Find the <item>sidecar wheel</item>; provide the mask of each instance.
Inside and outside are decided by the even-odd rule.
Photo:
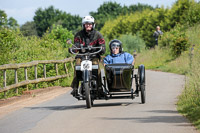
[[[141,85],[140,87],[141,93],[141,102],[143,105],[146,101],[146,96],[145,85]]]
[[[86,100],[86,104],[87,108],[91,108],[92,104],[91,97],[90,93],[89,82],[85,83],[84,82],[85,92]]]
[[[145,82],[145,66],[144,65],[140,65],[138,69],[139,75],[139,83],[141,94],[141,102],[143,105],[146,101],[146,97]]]

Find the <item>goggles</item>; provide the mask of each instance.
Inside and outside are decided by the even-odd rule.
[[[120,45],[120,43],[116,42],[115,42],[111,44],[111,49],[119,49]]]

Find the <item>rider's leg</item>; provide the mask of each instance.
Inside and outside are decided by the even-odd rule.
[[[74,78],[72,82],[71,86],[73,89],[71,93],[72,95],[76,95],[74,94],[76,93],[78,89],[79,83],[76,73],[76,71],[74,68]],[[81,60],[82,59],[78,58],[77,57],[75,66],[80,65],[81,65]]]

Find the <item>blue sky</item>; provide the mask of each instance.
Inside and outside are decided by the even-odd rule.
[[[79,15],[82,17],[89,14],[89,12],[93,11],[97,11],[97,8],[105,2],[108,1],[116,2],[122,5],[123,6],[124,5],[128,6],[133,4],[137,4],[138,2],[144,4],[148,4],[154,7],[157,5],[161,6],[162,5],[165,7],[171,7],[174,3],[177,0],[0,0],[0,10],[4,10],[8,16],[8,17],[12,17],[16,19],[20,25],[23,24],[28,21],[32,21],[35,14],[35,11],[40,7],[44,9],[47,8],[51,5],[52,5],[57,9],[64,11],[67,13],[71,13],[73,15]]]

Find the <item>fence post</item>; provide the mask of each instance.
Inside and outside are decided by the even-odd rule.
[[[44,73],[44,78],[46,78],[46,64],[43,65]]]
[[[25,67],[24,70],[25,76],[25,80],[28,80],[27,69],[27,67]],[[26,85],[26,89],[28,92],[28,85]]]
[[[73,70],[74,72],[74,67],[72,61],[71,64]]]
[[[19,83],[18,82],[18,81],[17,68],[16,70],[15,68],[15,84]],[[16,93],[18,96],[18,88],[16,88]]]
[[[55,65],[56,75],[59,75],[58,70],[58,64],[56,62]]]
[[[35,79],[37,79],[37,65],[34,66],[35,74]]]
[[[34,66],[35,75],[35,79],[37,79],[37,65]],[[36,89],[38,87],[36,83],[35,85]]]
[[[6,81],[7,83],[6,78],[6,68],[3,73],[3,78],[4,78],[3,82],[3,86],[6,87],[7,85]],[[4,93],[4,99],[6,96],[6,90]]]
[[[69,77],[69,75],[68,70],[66,64],[67,63],[64,63],[64,67],[67,74],[68,79]]]

